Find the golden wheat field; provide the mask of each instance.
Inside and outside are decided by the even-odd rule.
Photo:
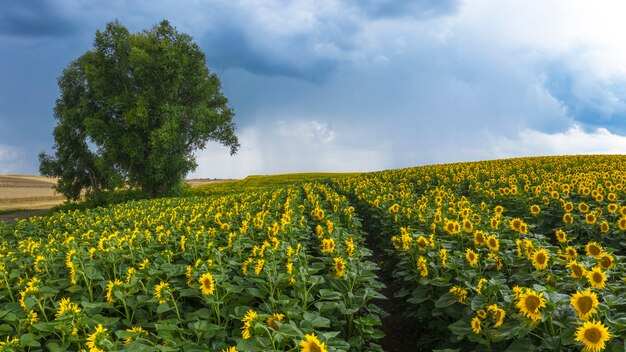
[[[55,179],[41,176],[29,175],[0,175],[0,210],[23,209],[46,209],[63,202],[63,197],[55,193],[53,187],[56,181]]]

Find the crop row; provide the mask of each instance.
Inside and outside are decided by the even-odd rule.
[[[535,158],[433,166],[368,174],[361,177],[334,181],[337,187],[356,201],[364,211],[364,218],[377,226],[395,264],[395,279],[401,287],[395,295],[407,304],[407,321],[418,322],[421,329],[418,347],[453,351],[576,351],[624,350],[626,326],[626,300],[621,293],[626,289],[624,281],[624,237],[626,230],[626,158],[619,156],[591,156],[585,157]]]
[[[210,198],[186,198],[131,202],[113,207],[63,213],[18,222],[14,225],[1,227],[0,254],[0,350],[82,350],[97,351],[120,350],[147,351],[244,351],[293,350],[318,351],[381,350],[374,342],[383,335],[378,329],[381,311],[370,302],[381,297],[373,263],[366,259],[371,253],[364,247],[359,222],[346,200],[325,185],[311,184],[273,190]]]

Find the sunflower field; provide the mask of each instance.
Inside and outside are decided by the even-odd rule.
[[[416,331],[415,340],[402,340],[409,351],[625,351],[626,328],[625,267],[626,239],[626,156],[568,156],[513,159],[429,166],[271,185],[242,191],[214,192],[204,190],[197,196],[136,201],[103,208],[63,212],[0,225],[0,351],[84,350],[89,351],[381,351],[387,314],[379,307],[385,298],[402,307],[404,321]],[[386,283],[394,292],[382,294]]]

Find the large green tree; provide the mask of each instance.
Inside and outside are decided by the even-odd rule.
[[[83,191],[95,193],[102,189],[109,189],[123,184],[139,188],[149,196],[167,195],[183,182],[185,176],[197,166],[193,151],[205,148],[207,141],[216,141],[230,148],[231,154],[235,153],[239,146],[233,121],[234,114],[222,92],[219,78],[207,69],[205,55],[189,36],[179,32],[166,21],[143,32],[131,33],[119,21],[107,24],[106,30],[96,32],[93,48],[67,66],[58,82],[61,93],[54,110],[58,123],[53,133],[55,140],[55,155],[40,154],[40,170],[42,174],[59,178],[57,190],[73,200]]]

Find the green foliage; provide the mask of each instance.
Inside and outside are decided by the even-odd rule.
[[[208,141],[216,141],[230,148],[233,155],[239,146],[232,120],[234,114],[222,92],[219,78],[207,69],[204,54],[188,35],[180,33],[165,20],[147,32],[131,33],[118,21],[108,24],[105,31],[97,31],[93,48],[68,65],[59,79],[61,94],[54,111],[58,124],[54,131],[55,143],[55,156],[40,154],[41,174],[59,177],[57,190],[70,199],[78,199],[83,190],[96,193],[102,189],[112,189],[124,184],[139,188],[148,196],[167,195],[177,191],[187,173],[197,167],[193,150],[203,149]]]

